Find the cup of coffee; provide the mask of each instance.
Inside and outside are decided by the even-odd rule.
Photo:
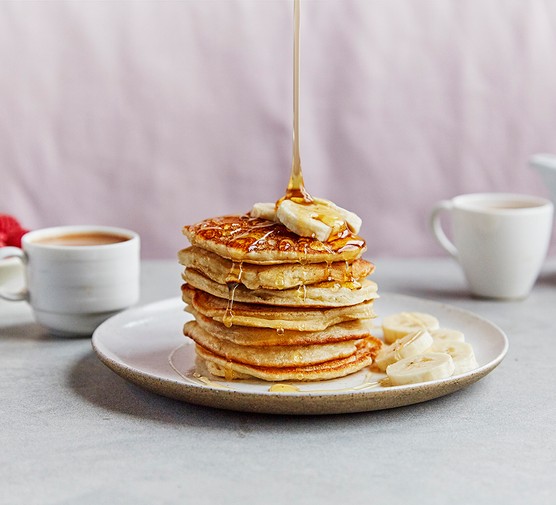
[[[435,237],[440,245],[461,264],[472,294],[481,297],[500,299],[521,299],[526,297],[534,285],[546,256],[552,231],[553,205],[548,199],[534,196],[500,193],[478,193],[458,196],[452,199],[438,202],[434,207],[430,216],[430,226]],[[442,213],[448,214],[451,222],[453,243],[447,236],[442,227],[441,218]]]
[[[79,226],[63,226],[32,231],[23,236],[21,249],[16,247],[0,247],[0,259],[15,257],[23,261],[27,286],[20,292],[12,293],[0,291],[0,298],[12,301],[26,300],[31,306],[37,322],[54,334],[62,336],[90,336],[99,324],[114,314],[136,303],[139,297],[140,241],[138,233],[121,228],[83,225]]]

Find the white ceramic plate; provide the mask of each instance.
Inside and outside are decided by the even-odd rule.
[[[181,327],[191,316],[183,311],[183,302],[178,299],[167,300],[125,311],[104,322],[95,332],[92,339],[93,347],[99,357],[107,366],[126,379],[144,388],[164,396],[206,406],[250,412],[292,414],[324,414],[369,411],[403,406],[425,401],[451,393],[472,384],[492,371],[502,360],[508,349],[508,341],[503,331],[490,322],[470,312],[440,303],[402,295],[383,293],[376,303],[376,312],[383,315],[404,311],[430,312],[439,319],[442,327],[457,329],[464,332],[466,339],[474,348],[479,368],[450,378],[412,385],[383,387],[379,382],[384,375],[363,370],[344,378],[317,382],[289,383],[300,391],[287,392],[269,391],[274,384],[262,381],[228,381],[200,376],[196,373],[194,343],[182,336]],[[379,317],[373,335],[381,337]]]

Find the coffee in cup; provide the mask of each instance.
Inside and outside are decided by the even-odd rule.
[[[35,243],[44,245],[65,246],[90,246],[112,244],[130,240],[130,236],[101,232],[84,232],[82,233],[76,233],[48,236],[41,239],[34,240]]]

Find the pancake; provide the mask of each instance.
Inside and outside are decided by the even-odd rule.
[[[233,302],[233,317],[231,322],[233,325],[304,331],[321,331],[331,326],[342,322],[360,319],[370,319],[375,317],[373,310],[373,299],[359,304],[343,307],[324,308],[288,307],[278,307],[269,305],[253,304],[238,302]],[[218,297],[184,284],[182,288],[182,300],[189,304],[198,312],[219,322],[224,322],[228,305],[228,300]]]
[[[352,262],[342,261],[336,261],[332,263],[311,263],[307,264],[291,263],[272,265],[260,265],[244,262],[239,264],[199,247],[189,247],[178,252],[178,259],[181,264],[187,267],[192,267],[219,284],[226,284],[230,282],[239,282],[249,289],[287,289],[328,281],[337,281],[342,282],[363,279],[372,273],[375,265],[363,259],[357,259]]]
[[[233,291],[234,302],[242,302],[256,304],[293,307],[335,307],[355,305],[378,297],[377,292],[377,285],[372,281],[366,279],[359,283],[348,283],[344,285],[334,282],[315,284],[287,290],[268,290],[264,289],[250,290],[241,284],[237,285]],[[227,300],[232,295],[227,285],[218,284],[194,269],[188,267],[183,274],[183,278],[187,283],[195,288]],[[351,285],[360,286],[355,289]]]
[[[207,368],[211,374],[222,377],[228,380],[237,379],[258,378],[267,381],[281,381],[285,380],[308,381],[326,380],[345,376],[358,371],[371,364],[380,345],[373,337],[359,341],[355,352],[349,356],[311,365],[288,367],[270,367],[250,365],[230,360],[216,354],[198,344],[195,346],[196,352],[205,362]]]
[[[278,332],[276,329],[233,325],[229,328],[218,322],[201,314],[189,306],[188,311],[194,316],[196,321],[201,328],[219,338],[224,339],[236,344],[248,346],[296,346],[339,342],[364,338],[370,336],[370,320],[358,320],[341,323],[331,326],[321,331],[306,331],[286,330]]]
[[[204,348],[219,356],[223,357],[228,360],[250,365],[268,367],[294,367],[320,363],[349,356],[356,352],[357,345],[361,343],[361,339],[333,343],[323,344],[288,346],[277,345],[271,346],[253,346],[239,345],[218,337],[206,331],[196,322],[190,321],[184,325],[184,335],[189,337]]]
[[[236,215],[211,218],[189,226],[185,226],[182,230],[192,245],[215,253],[223,258],[257,264],[302,263],[301,264],[349,261],[359,258],[366,248],[365,240],[349,231],[336,239],[325,243],[313,238],[301,237],[290,231],[282,224],[260,218],[255,218],[248,215]]]

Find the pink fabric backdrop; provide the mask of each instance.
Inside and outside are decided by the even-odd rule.
[[[0,212],[12,212],[31,228],[62,224],[93,223],[132,227],[142,234],[144,258],[172,258],[185,243],[180,226],[213,215],[248,210],[255,201],[273,201],[282,195],[291,165],[291,0],[195,0],[178,2],[1,2],[0,12]],[[435,201],[469,191],[515,191],[548,195],[537,174],[527,166],[527,157],[536,152],[556,152],[556,2],[548,0],[302,0],[301,153],[308,190],[357,212],[364,219],[363,234],[369,242],[369,257],[443,255],[426,226],[428,212]]]

